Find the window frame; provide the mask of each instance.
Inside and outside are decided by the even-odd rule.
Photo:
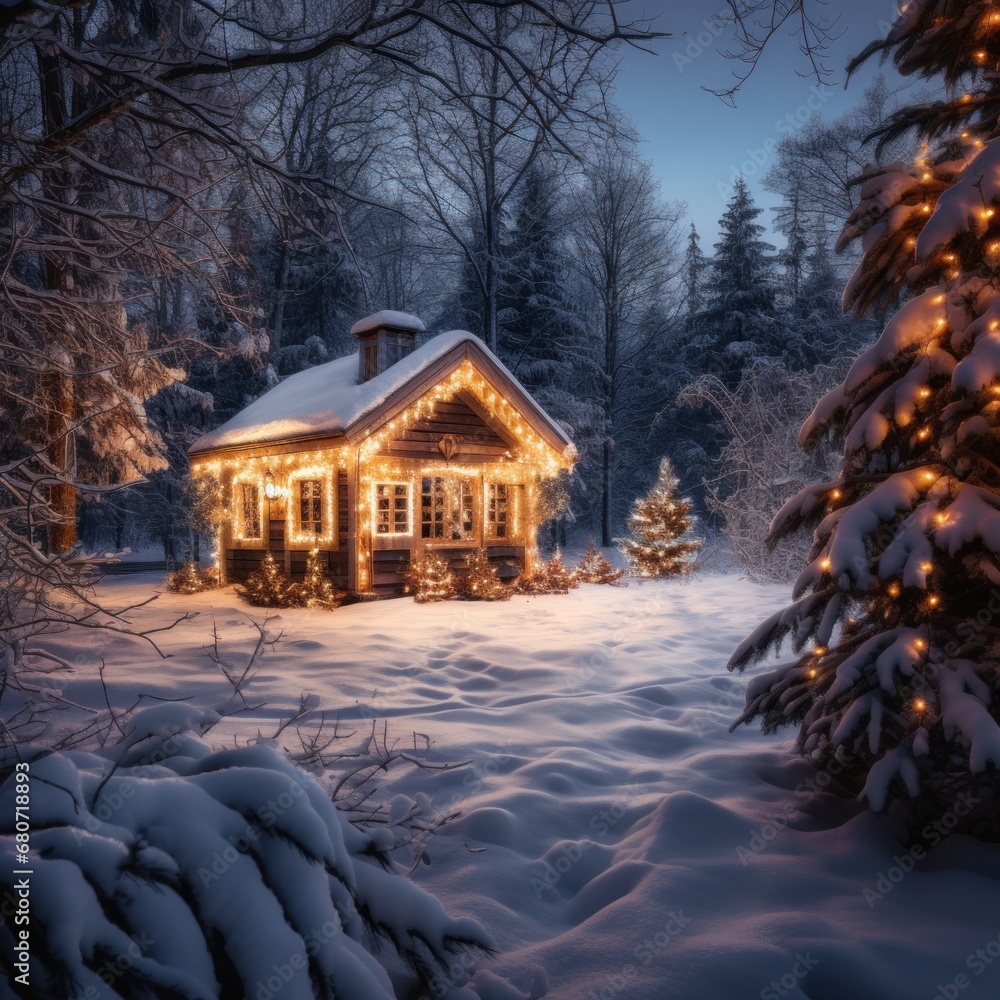
[[[486,537],[492,540],[509,542],[512,536],[514,497],[514,487],[510,483],[491,481],[486,481],[484,492],[484,509],[483,518]],[[504,516],[501,522],[500,518],[501,502]],[[503,533],[498,530],[502,523]]]
[[[420,512],[421,540],[430,544],[452,545],[475,542],[477,534],[476,488],[473,478],[432,474],[421,476],[420,495]],[[434,519],[435,509],[433,502],[439,491],[443,497],[442,516],[440,521]],[[447,533],[448,526],[456,524],[461,525],[462,535],[458,539]],[[468,528],[464,527],[465,521],[461,517],[467,497],[470,516]],[[425,520],[425,511],[430,508],[431,520]],[[427,482],[433,484],[429,492],[424,488]],[[440,527],[440,535],[434,533],[434,529]],[[435,488],[434,483],[441,485],[439,490]],[[425,498],[431,498],[431,503],[425,502]]]
[[[235,483],[239,490],[237,523],[239,540],[262,540],[264,519],[262,504],[262,498],[263,492],[259,483],[246,481]],[[248,503],[247,495],[252,489],[254,499],[252,503]],[[253,521],[248,523],[248,513],[253,510]],[[255,531],[250,529],[256,527]]]
[[[325,502],[325,483],[321,477],[303,477],[295,480],[296,492],[296,509],[298,534],[311,535],[316,539],[324,535],[323,526],[325,522],[324,512]],[[318,504],[318,518],[304,518],[304,506],[308,501]],[[303,493],[303,489],[306,484],[314,484],[316,489],[315,496],[305,497]],[[305,528],[307,523],[316,527]]]
[[[380,480],[372,483],[372,538],[377,539],[387,539],[412,536],[414,519],[413,502],[413,484],[404,480]],[[405,530],[393,530],[379,531],[380,524],[379,493],[380,488],[389,488],[393,491],[388,498],[389,506],[386,512],[388,519],[384,522],[388,529],[394,529],[399,522],[394,516],[402,509],[406,513]],[[395,492],[400,489],[406,490],[403,497],[404,505],[401,509],[396,503],[399,498]]]

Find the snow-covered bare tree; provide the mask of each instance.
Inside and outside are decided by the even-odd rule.
[[[837,373],[827,365],[808,372],[791,372],[777,360],[759,359],[748,366],[733,390],[715,375],[703,375],[683,390],[677,403],[689,406],[708,406],[715,410],[724,425],[726,440],[705,484],[705,502],[742,568],[751,579],[787,581],[797,575],[808,549],[807,540],[787,539],[770,552],[766,544],[770,523],[790,490],[801,488],[818,477],[829,478],[835,464],[831,450],[822,448],[808,455],[796,448],[796,430],[808,414],[817,395],[835,382]]]
[[[658,340],[666,325],[667,293],[682,264],[677,248],[682,210],[681,205],[664,203],[649,166],[626,143],[603,145],[587,167],[576,205],[574,230],[574,259],[588,290],[592,305],[592,315],[584,315],[584,324],[592,327],[596,334],[588,373],[591,390],[601,407],[605,424],[599,480],[601,545],[610,546],[613,542],[616,501],[613,495],[615,434],[629,416],[619,405],[624,392],[659,350]]]
[[[603,97],[608,65],[582,36],[571,38],[562,33],[541,31],[531,5],[494,4],[483,21],[484,43],[476,49],[453,37],[443,37],[433,54],[439,79],[438,92],[430,92],[424,80],[409,90],[404,115],[409,132],[405,148],[413,151],[407,183],[412,195],[423,203],[426,228],[438,247],[450,248],[465,276],[466,310],[476,317],[470,325],[494,352],[499,346],[499,315],[507,267],[505,228],[515,209],[516,194],[531,167],[544,150],[570,153],[569,133],[576,127],[603,128],[610,119]],[[504,71],[504,60],[513,56],[533,75],[551,82],[552,96],[525,90],[519,78]],[[580,5],[584,25],[594,16],[583,11],[589,5]]]
[[[327,172],[295,173],[282,158],[282,136],[261,106],[275,97],[276,69],[356,57],[365,69],[425,82],[425,94],[460,97],[458,83],[443,92],[433,59],[443,46],[467,50],[470,59],[492,48],[497,78],[517,82],[518,93],[540,122],[552,124],[570,99],[563,76],[514,47],[496,46],[491,33],[498,15],[530,22],[533,38],[549,48],[573,47],[585,62],[615,43],[648,37],[646,32],[616,19],[614,2],[571,4],[558,0],[451,0],[436,4],[382,2],[361,5],[291,0],[282,4],[80,0],[63,5],[30,1],[2,7],[0,37],[0,246],[5,265],[0,291],[0,384],[5,504],[23,504],[24,515],[3,523],[34,556],[37,579],[65,585],[68,561],[59,573],[37,548],[39,529],[47,532],[50,551],[67,552],[75,542],[76,488],[94,483],[87,473],[114,468],[101,482],[127,482],[164,465],[162,442],[146,416],[145,401],[182,376],[180,343],[216,339],[219,349],[251,355],[261,349],[253,282],[245,279],[251,227],[245,211],[254,205],[282,211],[292,206],[305,226],[313,214],[337,225],[343,195]],[[182,289],[169,331],[156,327],[156,309],[143,307],[163,290],[164,280]],[[358,109],[349,103],[338,112],[342,120]]]

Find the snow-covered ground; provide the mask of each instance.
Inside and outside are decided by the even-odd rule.
[[[763,738],[758,731],[727,732],[742,702],[743,678],[728,675],[724,665],[734,645],[787,598],[786,588],[753,586],[733,576],[703,575],[682,582],[632,581],[627,588],[585,586],[567,596],[517,597],[508,603],[415,605],[409,598],[326,611],[298,610],[273,613],[269,625],[285,633],[249,687],[248,702],[265,706],[227,720],[211,734],[220,744],[271,732],[305,692],[359,733],[383,718],[400,746],[430,745],[427,760],[472,762],[467,768],[438,772],[397,766],[380,779],[379,795],[420,798],[428,815],[462,812],[429,842],[429,859],[412,877],[439,897],[451,915],[478,917],[501,947],[483,966],[527,995],[570,1000],[728,1000],[777,998],[907,1000],[996,997],[1000,988],[1000,849],[955,837],[914,863],[940,836],[930,827],[915,845],[896,840],[897,827],[821,790],[825,777],[794,758],[789,736]],[[134,640],[118,636],[63,650],[78,668],[62,689],[84,703],[103,704],[95,667],[103,655],[109,696],[116,707],[131,704],[138,692],[217,704],[228,687],[203,650],[217,627],[222,649],[235,660],[253,644],[248,620],[263,613],[240,604],[231,589],[192,597],[165,594],[138,618],[147,622],[191,608],[200,614],[160,638],[170,658],[162,661]],[[154,575],[107,579],[101,596],[117,603],[149,591]]]

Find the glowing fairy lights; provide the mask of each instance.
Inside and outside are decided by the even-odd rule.
[[[284,523],[286,545],[338,549],[341,515],[337,484],[340,474],[353,481],[354,513],[352,530],[356,590],[370,593],[373,587],[373,559],[374,549],[416,545],[421,548],[459,544],[453,539],[423,539],[419,528],[421,479],[430,476],[469,480],[472,486],[476,543],[486,539],[525,547],[525,572],[530,573],[538,558],[534,528],[539,518],[538,482],[571,467],[577,455],[571,445],[563,453],[544,439],[510,400],[497,390],[469,359],[401,411],[359,438],[349,437],[331,447],[266,455],[239,453],[192,462],[192,476],[215,479],[221,499],[219,549],[222,553],[227,532],[237,547],[260,547],[268,536],[267,522],[277,519]],[[456,461],[428,454],[422,458],[393,456],[391,446],[419,422],[433,418],[439,403],[450,402],[463,393],[472,397],[485,413],[488,423],[501,427],[514,444],[492,461],[462,462],[460,449]],[[395,529],[395,507],[388,530],[378,531],[379,486],[406,487],[408,511],[405,531]],[[320,531],[303,530],[301,488],[307,482],[318,482],[321,499]],[[503,537],[497,535],[487,516],[490,496],[496,496],[500,486],[505,487],[506,525]],[[259,499],[255,534],[247,534],[241,485],[256,486]]]

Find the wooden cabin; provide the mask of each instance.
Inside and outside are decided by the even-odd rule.
[[[485,546],[492,561],[511,575],[532,569],[541,510],[540,483],[572,467],[577,452],[563,429],[550,418],[480,340],[464,330],[444,333],[415,346],[424,324],[409,314],[384,310],[355,324],[351,332],[358,338],[358,353],[292,375],[189,448],[192,475],[214,479],[223,512],[218,541],[220,570],[224,582],[242,582],[270,551],[294,579],[304,573],[308,552],[315,548],[337,585],[354,592],[387,596],[403,592],[403,571],[420,552],[437,551],[459,569],[468,553]]]

